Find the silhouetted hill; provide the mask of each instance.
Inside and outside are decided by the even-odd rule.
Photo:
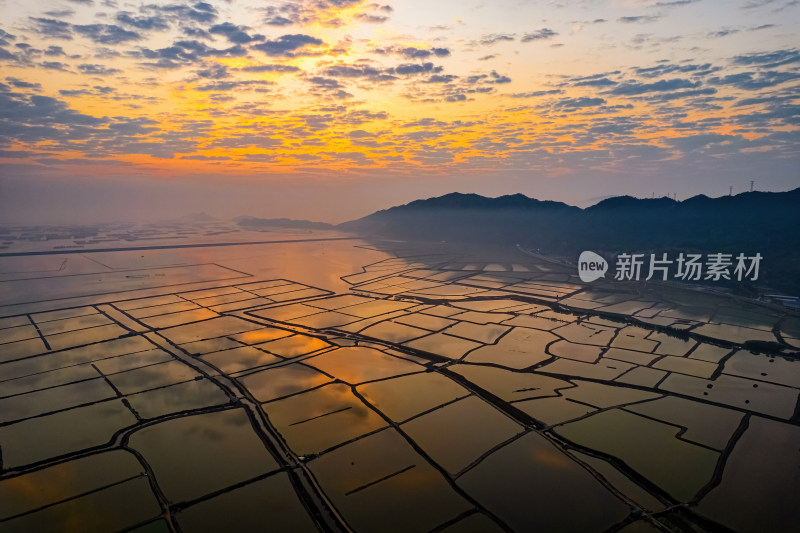
[[[270,228],[293,229],[316,230],[333,229],[336,227],[326,223],[303,220],[297,220],[284,218],[266,219],[246,216],[242,216],[235,219],[236,223],[241,227],[248,229],[266,229]]]
[[[635,210],[640,210],[671,207],[678,203],[670,198],[666,197],[647,199],[639,199],[629,196],[620,196],[605,199],[593,206],[587,208],[587,210],[596,212],[618,210],[618,209]]]
[[[680,202],[667,198],[641,199],[625,196],[608,198],[584,210],[558,202],[541,201],[518,194],[491,199],[475,194],[450,194],[383,210],[358,220],[341,224],[338,228],[374,236],[413,240],[506,244],[518,244],[545,252],[577,256],[584,249],[611,253],[642,252],[762,253],[765,276],[778,286],[800,287],[800,188],[782,193],[751,192],[717,198],[699,195]]]
[[[406,210],[452,209],[487,209],[491,210],[508,209],[530,210],[535,209],[578,209],[561,202],[547,201],[542,201],[528,197],[522,194],[507,195],[495,198],[489,198],[476,194],[450,193],[443,196],[422,200],[417,200],[405,205],[395,207],[375,213],[367,218],[383,213],[394,213]]]
[[[215,217],[211,216],[204,212],[199,212],[197,213],[191,213],[181,217],[183,221],[184,220],[194,222],[214,222],[220,220]]]
[[[537,233],[555,232],[557,227],[581,214],[581,209],[559,202],[541,201],[519,194],[504,196],[493,199],[474,194],[451,193],[441,197],[415,201],[408,204],[377,212],[361,219],[339,225],[339,229],[387,237],[406,239],[439,240],[481,242],[519,242],[520,223],[530,228],[535,225]]]

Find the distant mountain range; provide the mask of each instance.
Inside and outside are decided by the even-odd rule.
[[[558,202],[536,200],[520,194],[489,198],[474,194],[453,193],[380,211],[358,220],[340,224],[337,228],[368,236],[414,240],[504,244],[518,244],[544,252],[576,257],[583,250],[612,253],[643,252],[761,253],[764,257],[762,278],[777,286],[794,289],[800,288],[800,187],[786,193],[752,192],[716,198],[699,195],[683,201],[676,201],[669,198],[641,199],[625,196],[609,198],[585,209]]]

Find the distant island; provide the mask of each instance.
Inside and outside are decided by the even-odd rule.
[[[336,229],[336,226],[321,222],[313,222],[305,220],[299,220],[284,218],[275,218],[269,219],[247,216],[240,216],[235,219],[236,224],[244,229],[254,230],[267,229],[291,229],[314,230]]]

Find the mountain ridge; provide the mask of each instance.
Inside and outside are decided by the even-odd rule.
[[[680,201],[667,197],[642,199],[626,196],[608,198],[584,209],[560,202],[542,201],[519,194],[488,198],[479,195],[457,193],[421,200],[379,211],[357,220],[339,224],[336,229],[350,231],[368,237],[426,241],[440,241],[510,245],[518,244],[547,253],[574,256],[584,250],[613,253],[672,252],[749,254],[760,253],[765,257],[765,278],[782,286],[800,289],[800,280],[796,266],[800,258],[800,187],[786,192],[748,192],[715,198],[699,195]]]

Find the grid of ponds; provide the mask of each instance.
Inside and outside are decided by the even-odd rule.
[[[590,289],[546,264],[460,262],[455,258],[416,256],[384,260],[343,279],[353,286],[346,295],[282,278],[213,287],[0,318],[0,530],[163,531],[279,530],[432,531],[789,531],[800,522],[800,435],[797,321],[774,311],[754,309],[713,295]]]

